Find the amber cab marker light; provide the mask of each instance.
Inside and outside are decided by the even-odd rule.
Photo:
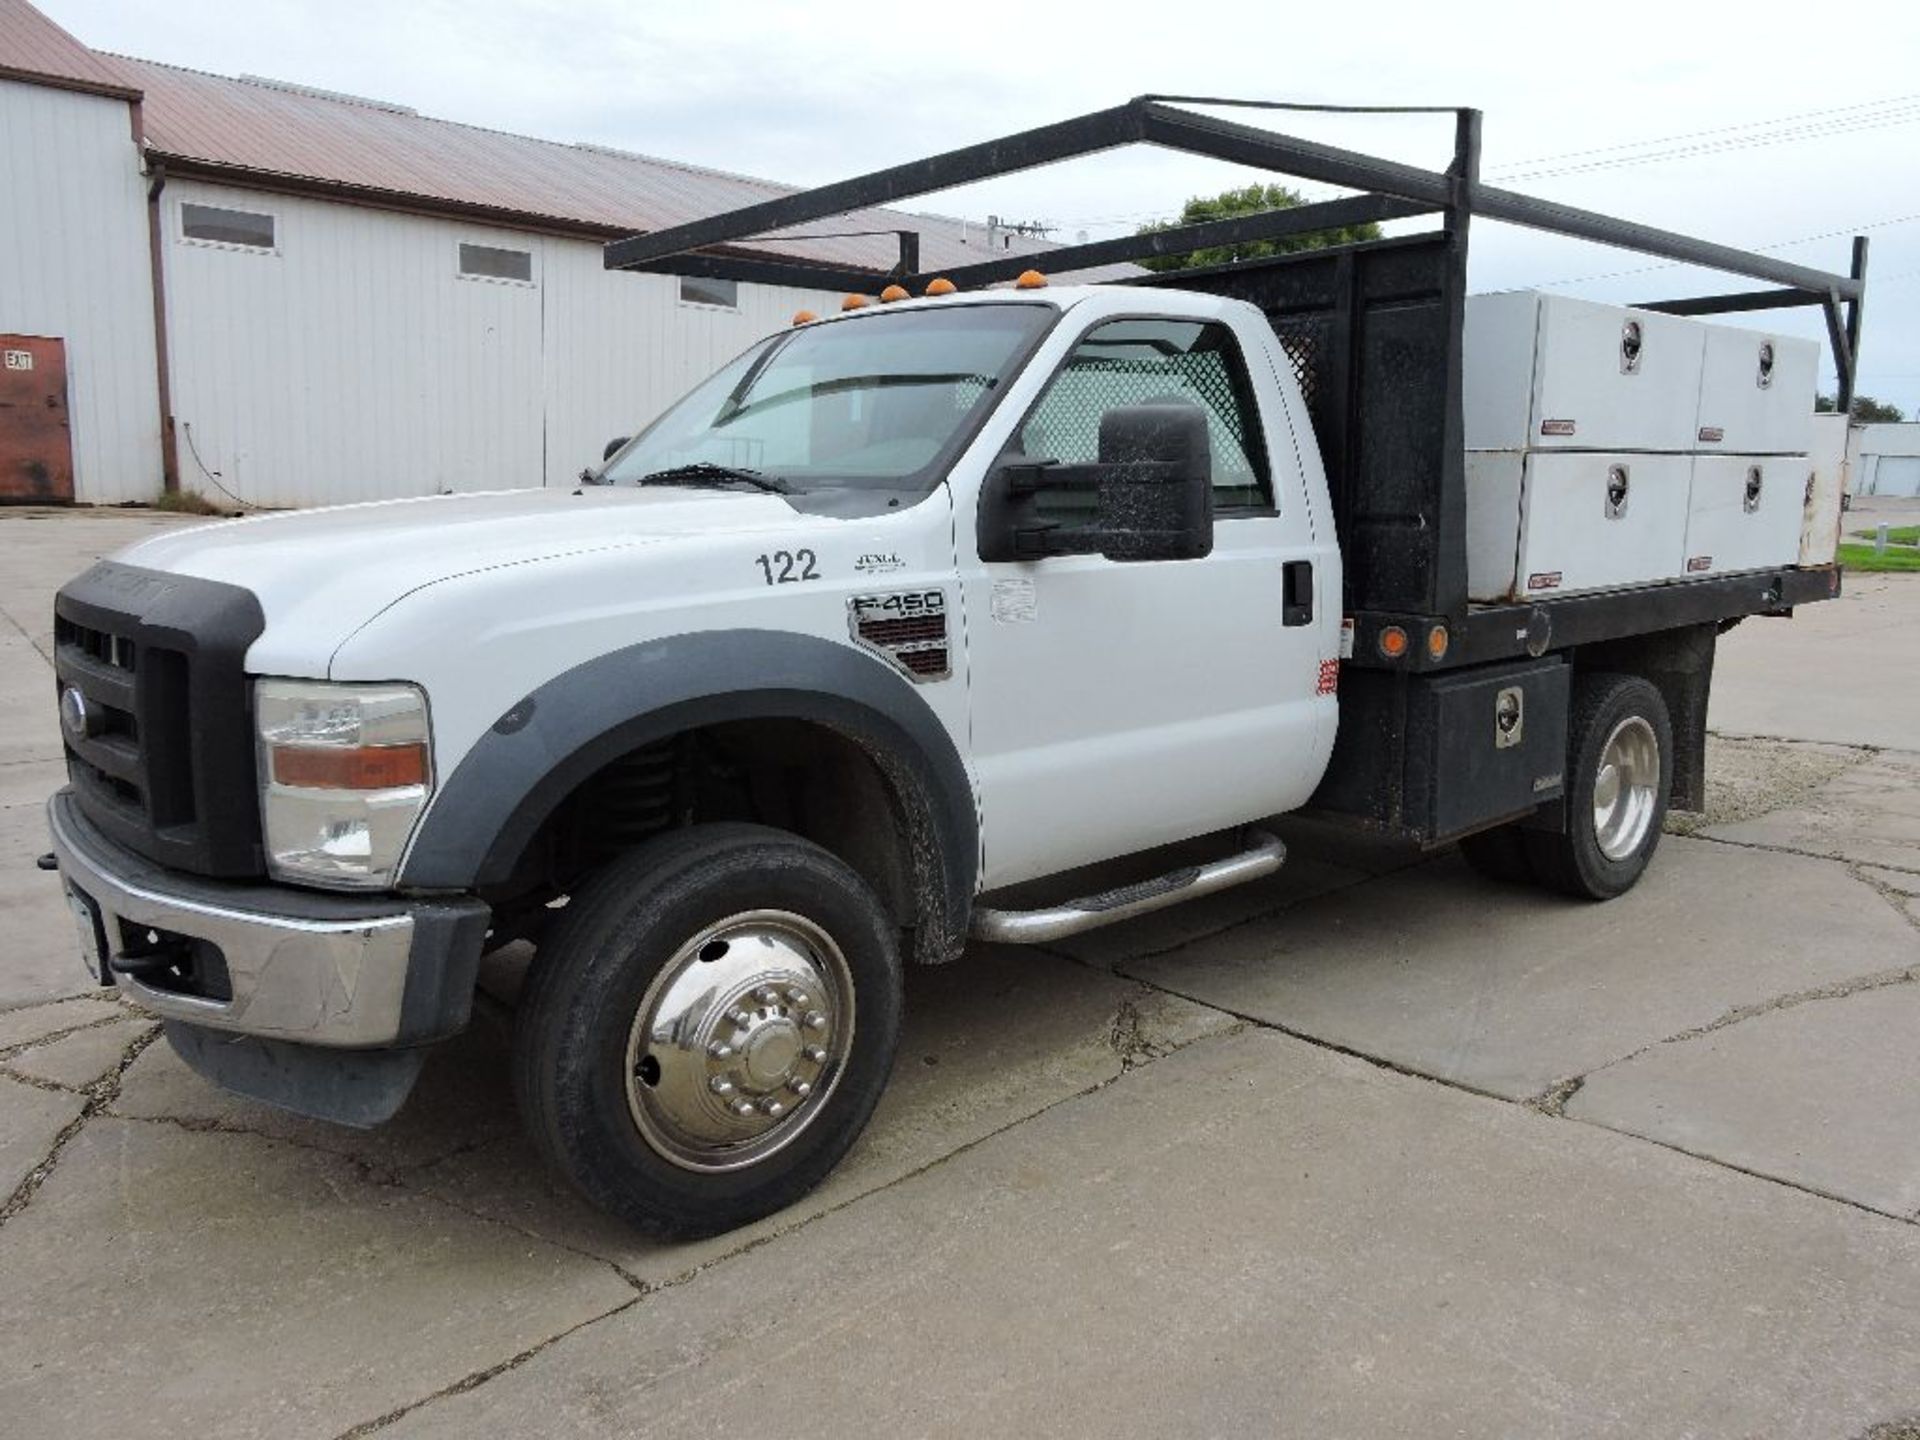
[[[798,326],[813,322],[818,318],[814,312],[804,309],[795,312],[791,324]]]
[[[426,779],[426,752],[424,744],[348,748],[318,747],[276,747],[272,753],[274,782],[289,787],[356,791],[390,789],[424,784]]]
[[[1014,283],[1017,289],[1032,289],[1043,288],[1048,284],[1047,277],[1037,270],[1030,269],[1021,273]]]
[[[1391,661],[1402,658],[1408,650],[1409,640],[1406,632],[1401,626],[1387,626],[1379,633],[1377,644],[1380,654]]]
[[[841,306],[842,311],[850,311],[866,307],[868,302],[865,296],[857,294],[848,294],[842,299]]]
[[[891,303],[909,298],[909,292],[902,286],[895,284],[890,284],[881,291],[879,298],[882,303]]]
[[[956,292],[957,286],[950,280],[943,277],[937,277],[926,285],[925,295],[929,297],[945,296]]]
[[[1449,632],[1444,625],[1436,624],[1430,628],[1427,637],[1427,648],[1430,659],[1436,662],[1444,659],[1450,644]]]

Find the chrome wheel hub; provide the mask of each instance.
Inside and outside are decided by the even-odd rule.
[[[736,915],[694,936],[676,952],[644,995],[629,1034],[626,1056],[627,1095],[633,1121],[649,1146],[674,1164],[697,1171],[729,1171],[759,1162],[791,1143],[821,1109],[843,1070],[854,1032],[854,991],[846,961],[832,938],[810,920],[788,912],[756,911]]]
[[[1593,824],[1598,845],[1605,858],[1619,862],[1634,853],[1647,837],[1657,806],[1657,789],[1660,777],[1660,756],[1657,738],[1650,724],[1641,716],[1629,716],[1614,727],[1601,751],[1593,788]]]

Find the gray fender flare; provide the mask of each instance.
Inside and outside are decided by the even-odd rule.
[[[876,761],[900,800],[914,853],[910,857],[920,909],[918,958],[949,959],[964,943],[979,863],[978,818],[970,778],[947,730],[911,684],[880,661],[845,644],[788,632],[738,630],[693,633],[653,640],[596,657],[548,680],[501,715],[439,786],[403,864],[400,885],[414,891],[472,891],[503,882],[543,822],[578,785],[617,756],[691,728],[727,721],[778,718],[815,721],[858,742]]]

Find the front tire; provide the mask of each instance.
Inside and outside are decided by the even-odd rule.
[[[1565,803],[1568,824],[1564,833],[1525,832],[1528,858],[1537,880],[1576,898],[1603,900],[1618,897],[1638,882],[1659,843],[1672,782],[1672,733],[1667,707],[1659,690],[1644,678],[1624,674],[1596,673],[1576,676],[1569,727],[1569,769]]]
[[[759,826],[717,823],[655,837],[600,872],[572,896],[533,964],[516,1022],[515,1086],[528,1131],[548,1162],[592,1202],[657,1239],[688,1239],[732,1229],[780,1209],[806,1194],[831,1170],[864,1128],[888,1076],[900,1028],[901,979],[896,927],[868,886],[836,856],[791,834]]]

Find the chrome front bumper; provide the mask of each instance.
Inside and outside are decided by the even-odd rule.
[[[55,855],[64,881],[93,902],[105,927],[113,981],[130,1000],[160,1017],[218,1030],[314,1046],[369,1048],[417,1045],[455,1033],[465,1026],[490,913],[482,902],[468,899],[414,901],[398,897],[329,895],[280,886],[209,881],[166,870],[113,843],[86,821],[70,789],[49,800],[48,817]],[[230,983],[230,998],[216,999],[159,989],[111,965],[129,935],[151,930],[192,938],[218,948]]]

